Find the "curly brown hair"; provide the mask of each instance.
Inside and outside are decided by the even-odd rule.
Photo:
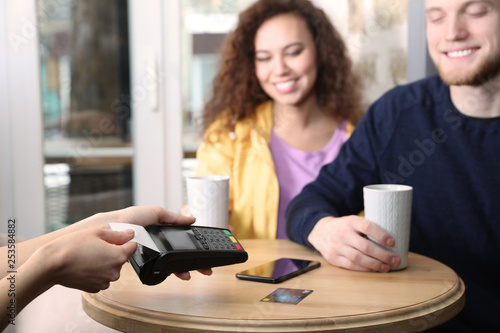
[[[352,69],[352,65],[344,41],[323,11],[315,6],[308,0],[259,0],[240,14],[237,27],[233,32],[228,34],[221,50],[222,58],[221,67],[213,82],[213,94],[205,105],[202,118],[202,126],[204,131],[217,118],[223,114],[227,116],[226,128],[232,130],[235,119],[240,120],[254,115],[258,105],[271,99],[260,86],[255,74],[255,49],[254,40],[258,29],[267,20],[273,17],[284,14],[294,14],[304,19],[312,34],[317,52],[317,79],[314,87],[319,103],[324,106],[326,110],[336,117],[347,120],[354,124],[358,123],[361,113],[361,100],[359,90],[359,81]]]

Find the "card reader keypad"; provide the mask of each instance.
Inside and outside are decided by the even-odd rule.
[[[202,244],[205,250],[227,250],[242,251],[242,248],[236,239],[229,231],[225,229],[205,228],[191,227],[196,239]]]

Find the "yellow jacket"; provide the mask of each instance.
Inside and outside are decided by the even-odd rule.
[[[247,118],[237,122],[234,131],[234,136],[222,130],[224,123],[221,119],[216,120],[208,129],[204,139],[197,151],[198,166],[195,171],[196,175],[221,174],[230,176],[229,203],[229,222],[236,237],[242,239],[256,238],[261,239],[276,239],[279,196],[279,187],[272,156],[269,147],[272,128],[272,101],[258,105],[255,117],[251,119]],[[352,132],[352,128],[348,128],[348,133]]]

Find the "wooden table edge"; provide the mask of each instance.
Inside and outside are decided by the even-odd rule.
[[[457,315],[465,305],[465,287],[463,282],[458,276],[456,283],[445,293],[425,302],[394,310],[369,313],[364,315],[344,316],[331,318],[323,317],[291,320],[287,319],[280,320],[276,319],[237,319],[215,318],[166,313],[157,311],[143,309],[116,302],[100,294],[82,293],[82,305],[85,312],[93,319],[102,324],[124,332],[252,332],[306,332],[329,332],[342,331],[357,332],[371,332],[383,329],[384,332],[420,331],[440,325]]]

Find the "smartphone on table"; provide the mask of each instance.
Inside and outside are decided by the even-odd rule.
[[[238,279],[269,283],[279,283],[319,267],[321,262],[309,260],[286,258],[282,258],[242,271],[236,274]]]

